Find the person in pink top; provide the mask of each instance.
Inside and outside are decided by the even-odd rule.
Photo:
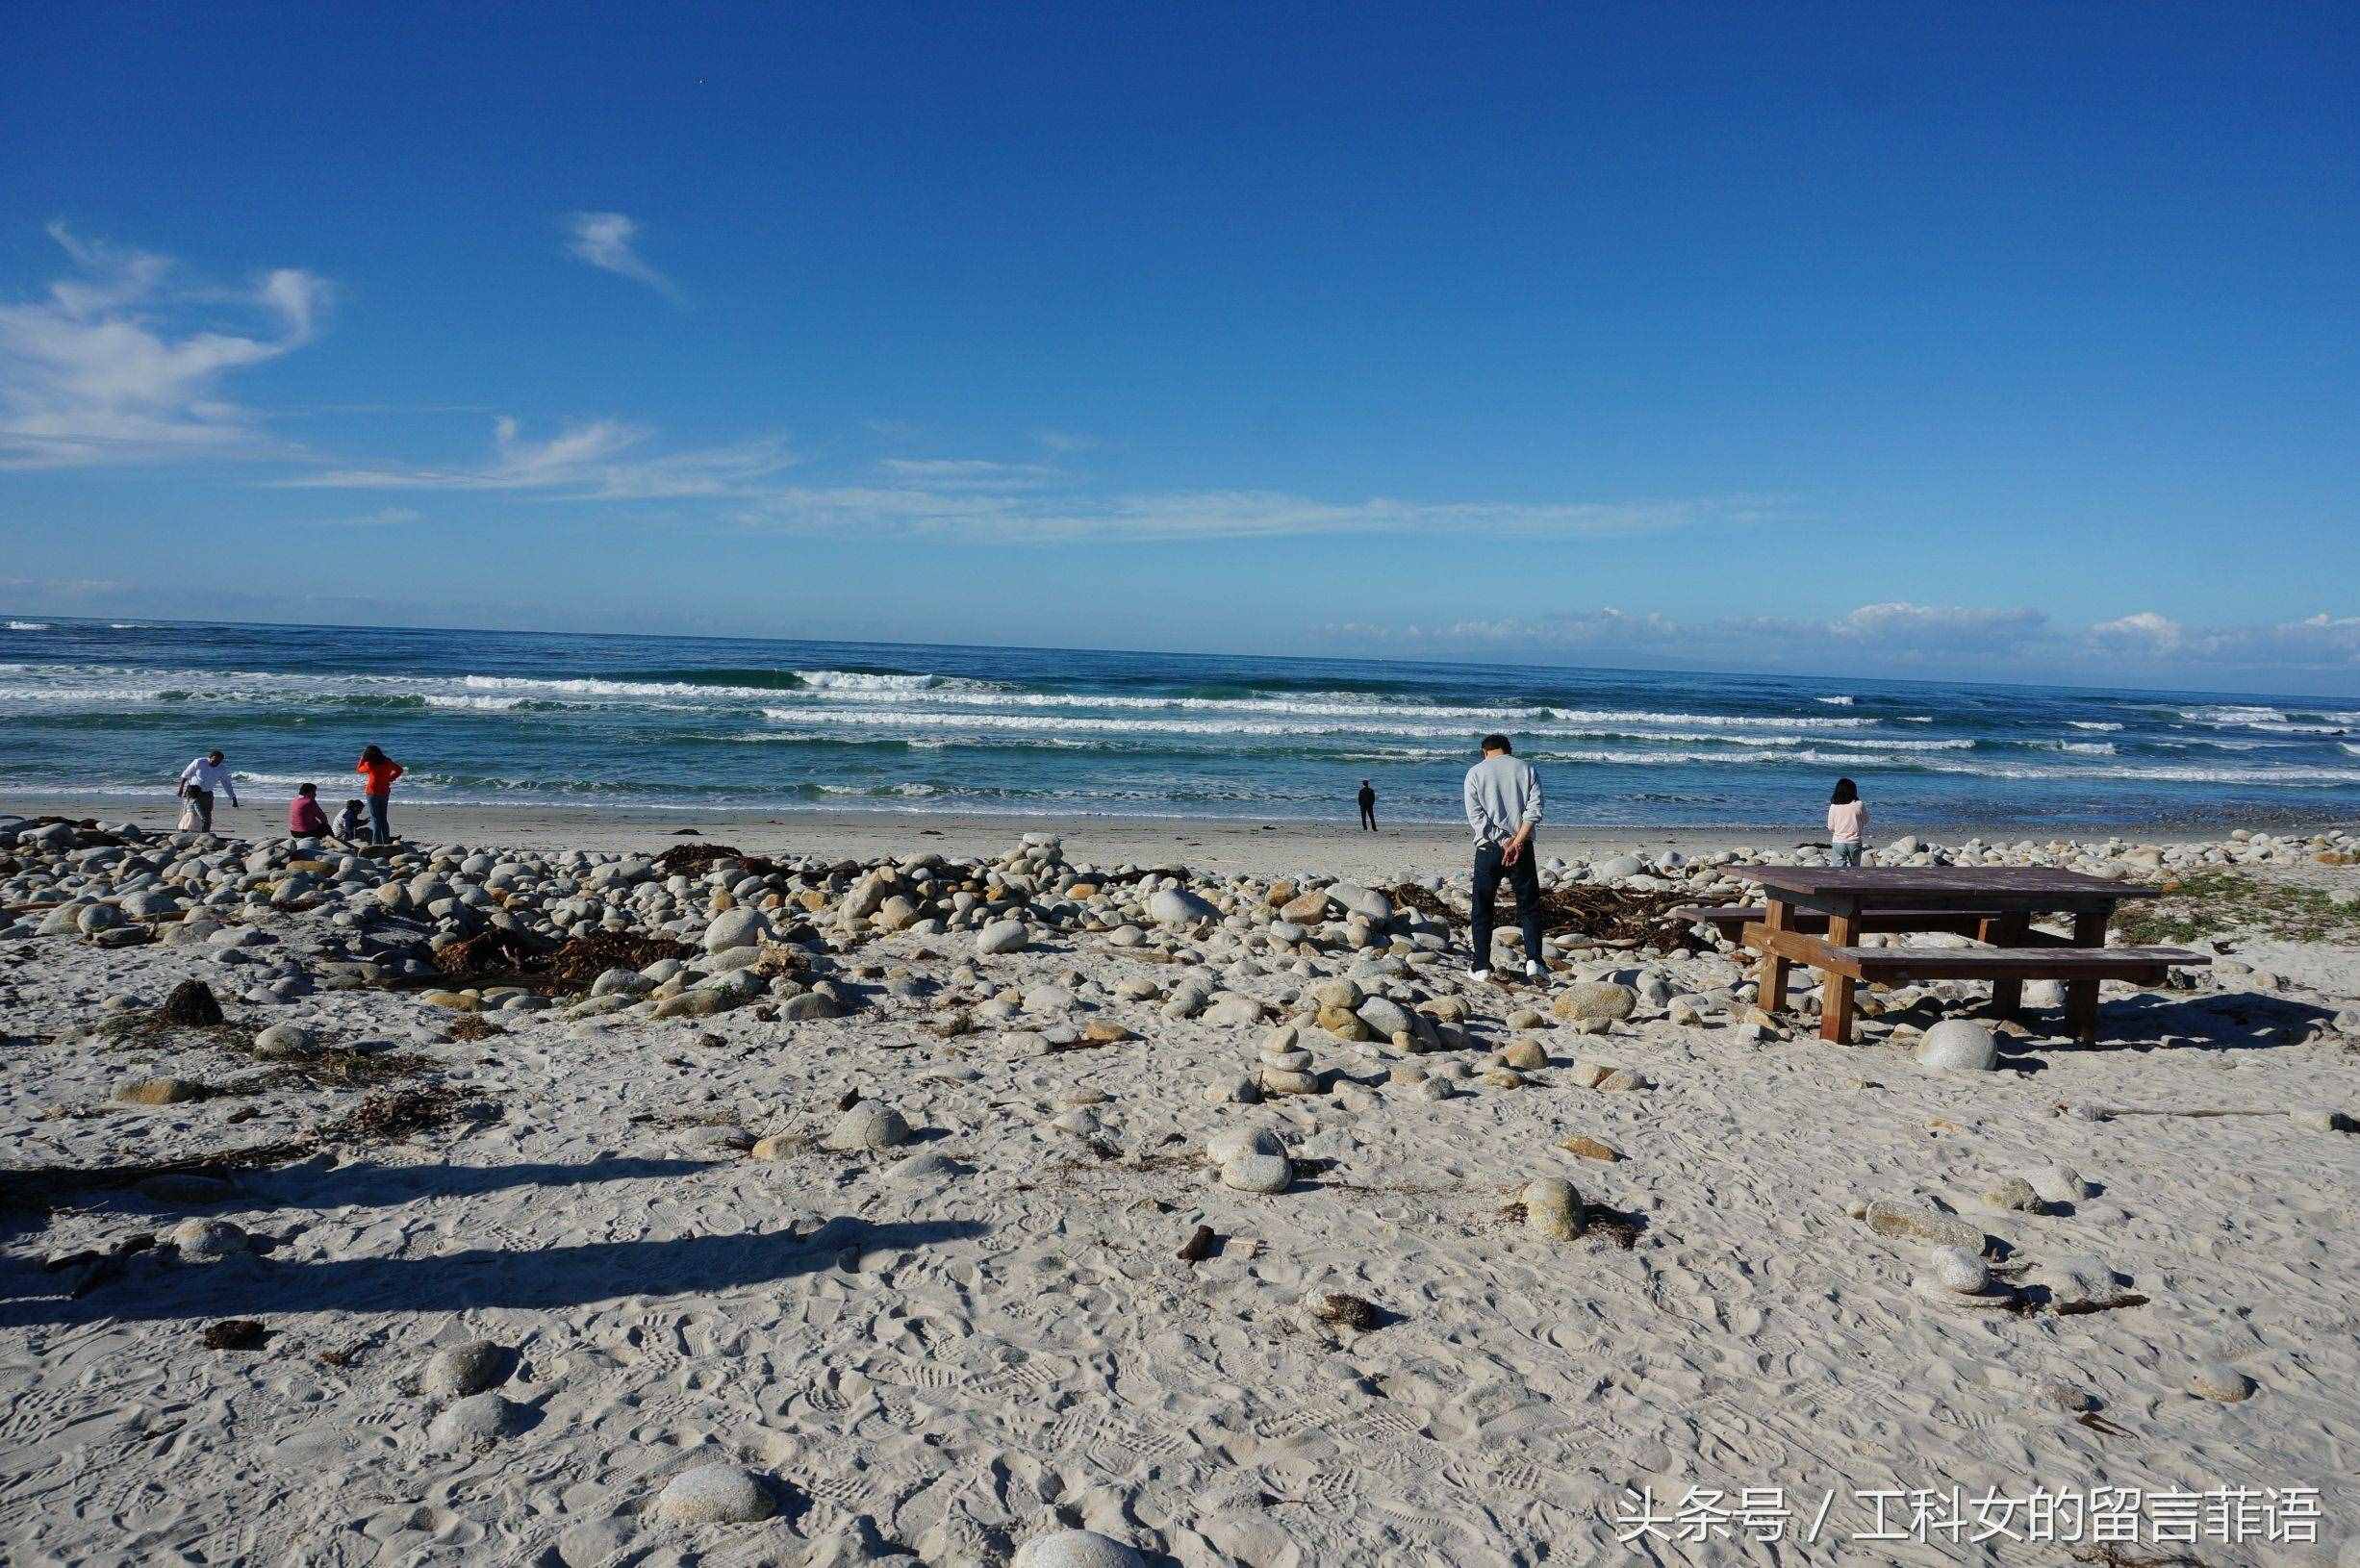
[[[1836,784],[1827,812],[1827,824],[1831,839],[1831,862],[1838,866],[1856,867],[1861,863],[1863,838],[1867,822],[1866,808],[1860,798],[1855,781],[1843,776]]]
[[[317,798],[317,784],[307,782],[301,785],[296,796],[290,803],[289,827],[291,836],[298,838],[317,838],[329,836],[330,822]]]

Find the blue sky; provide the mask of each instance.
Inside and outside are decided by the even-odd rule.
[[[2032,677],[2322,692],[2360,688],[2360,13],[2339,7],[7,7],[0,22],[0,607],[20,612],[625,629]]]

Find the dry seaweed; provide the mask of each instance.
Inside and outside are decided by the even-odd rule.
[[[371,1097],[345,1116],[320,1129],[312,1140],[317,1144],[391,1142],[443,1127],[458,1118],[468,1100],[460,1091],[445,1084],[400,1089]]]
[[[1670,913],[1687,901],[1683,895],[1578,884],[1544,889],[1538,909],[1544,933],[1577,936],[1598,945],[1622,947],[1692,948],[1697,945],[1688,924]],[[1420,884],[1401,883],[1383,891],[1395,902],[1457,928],[1468,924],[1469,914]]]
[[[549,958],[546,976],[556,988],[586,991],[605,971],[617,968],[642,970],[664,959],[690,959],[697,949],[672,938],[623,932],[600,932],[570,939]]]
[[[166,1161],[98,1167],[39,1167],[0,1170],[0,1206],[45,1214],[73,1195],[126,1188],[159,1176],[217,1175],[292,1163],[335,1145],[391,1142],[444,1127],[467,1113],[470,1102],[453,1087],[438,1085],[396,1090],[371,1097],[349,1114],[308,1135]]]
[[[1382,890],[1396,906],[1408,908],[1451,926],[1462,926],[1468,923],[1468,913],[1450,904],[1430,889],[1416,883],[1403,883]]]
[[[537,943],[516,932],[493,925],[471,936],[445,941],[432,948],[432,965],[443,977],[451,980],[478,980],[500,979],[543,968],[548,960]]]
[[[700,875],[719,863],[736,863],[749,875],[767,875],[778,873],[783,868],[764,857],[749,855],[732,846],[719,844],[698,843],[673,846],[655,858],[654,870],[667,876],[676,874]]]

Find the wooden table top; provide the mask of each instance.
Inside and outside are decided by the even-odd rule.
[[[1925,867],[1766,867],[1747,869],[1772,898],[1796,902],[1840,901],[1864,907],[1903,905],[1919,908],[2068,908],[2159,896],[2162,890],[2053,868],[2020,867],[1929,866]]]

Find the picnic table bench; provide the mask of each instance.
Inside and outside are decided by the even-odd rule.
[[[2158,984],[2171,967],[2209,963],[2205,955],[2170,948],[2108,948],[2104,942],[2113,912],[2122,901],[2158,896],[2160,890],[2061,870],[2019,867],[1764,867],[1753,872],[1767,896],[1759,917],[1740,923],[1741,941],[1760,954],[1759,1005],[1773,1017],[1785,1011],[1790,966],[1803,963],[1823,974],[1821,1037],[1837,1043],[1851,1042],[1858,984],[1957,978],[1992,981],[1994,1011],[2012,1017],[2019,1008],[2025,979],[2058,979],[2066,982],[2068,1025],[2085,1045],[2096,1039],[2098,983],[2106,978]],[[1985,946],[1973,948],[1866,948],[1856,939],[1869,930],[1969,933]],[[2030,923],[2037,914],[2070,917],[2070,937],[2034,929]],[[1693,911],[1714,922],[1737,911]]]
[[[1997,917],[1998,911],[1934,909],[1864,910],[1856,929],[1862,932],[1942,932],[1969,936],[1978,934],[1985,920]],[[1765,905],[1687,906],[1667,911],[1668,918],[1714,926],[1725,939],[1739,941],[1747,925],[1765,922],[1767,911]],[[1790,929],[1819,935],[1827,930],[1832,917],[1819,911],[1797,909],[1790,911]]]

